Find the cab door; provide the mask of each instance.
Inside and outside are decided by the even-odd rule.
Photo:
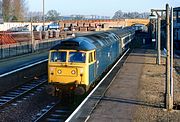
[[[91,84],[95,81],[96,77],[96,64],[95,55],[95,51],[91,51],[90,53],[89,51],[88,57],[89,71],[89,84]]]

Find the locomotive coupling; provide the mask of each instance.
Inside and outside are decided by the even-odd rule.
[[[48,85],[47,87],[46,85],[46,90],[48,94],[53,95],[55,92],[55,87],[52,85]]]

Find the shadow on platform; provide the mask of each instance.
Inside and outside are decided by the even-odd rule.
[[[93,99],[100,99],[104,101],[118,102],[121,103],[127,104],[138,105],[150,107],[157,108],[164,108],[164,103],[160,104],[146,103],[148,102],[141,101],[130,99],[119,98],[109,97],[104,96],[103,98],[96,96],[90,98]]]
[[[151,57],[156,58],[156,56],[146,54],[142,53],[143,54],[139,53],[131,53],[131,56],[140,56],[147,57]]]
[[[155,63],[147,63],[135,62],[131,62],[127,61],[126,63],[138,64],[142,64],[153,65],[158,65]]]

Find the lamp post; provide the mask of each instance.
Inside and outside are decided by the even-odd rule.
[[[157,51],[156,64],[160,65],[161,61],[161,46],[160,48],[161,42],[161,37],[160,39],[161,33],[161,29],[160,31],[161,25],[161,20],[159,14],[156,16],[152,13],[157,10],[151,10],[151,15],[148,17],[152,20],[155,20],[156,21],[155,28],[156,26],[155,32],[156,30],[156,47]]]
[[[157,33],[156,39],[157,37],[157,44],[156,42],[157,46],[157,51],[156,64],[160,65],[161,63],[161,20],[163,17],[163,12],[167,11],[166,10],[152,9],[151,8],[151,13],[150,18],[158,19],[157,20],[157,30],[156,28],[157,32],[156,35]],[[157,18],[154,17],[156,16],[152,14],[155,12],[157,16]]]
[[[159,16],[157,22],[158,20],[158,36],[157,34],[158,40],[158,46],[157,44],[158,48],[156,49],[158,49],[157,60],[156,61],[158,62],[156,62],[159,66],[161,63],[161,19]]]

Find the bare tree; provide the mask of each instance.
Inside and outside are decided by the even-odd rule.
[[[2,7],[3,17],[4,21],[8,22],[10,19],[12,13],[11,12],[12,8],[11,10],[11,4],[12,0],[3,0]]]
[[[46,15],[46,19],[51,21],[55,21],[58,20],[60,13],[59,13],[55,10],[49,10]]]
[[[0,23],[3,23],[3,19],[2,10],[2,0],[0,0]]]
[[[13,17],[15,17],[15,21],[17,18],[17,21],[23,21],[24,19],[25,13],[27,12],[26,9],[26,4],[25,0],[12,0],[13,2],[13,7],[14,5],[13,12]]]
[[[115,13],[113,17],[113,19],[128,19],[141,18],[148,18],[149,14],[150,13],[144,12],[145,13],[131,12],[123,12],[120,10],[116,12]]]
[[[121,10],[119,10],[116,12],[115,13],[113,17],[113,19],[118,19],[123,18],[124,14]]]
[[[3,8],[2,12],[3,10],[3,15],[4,21],[23,21],[24,19],[25,13],[27,12],[26,1],[27,0],[3,0]]]

